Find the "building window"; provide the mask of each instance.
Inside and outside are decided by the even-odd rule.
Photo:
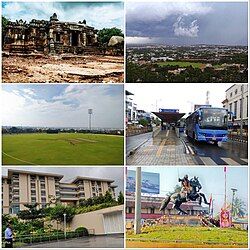
[[[31,190],[31,195],[36,195],[36,190]]]
[[[230,116],[229,114],[229,119],[232,119],[232,113],[231,115],[232,109],[232,103],[230,103],[229,106]]]
[[[132,213],[132,207],[127,207],[127,213]]]
[[[155,212],[155,208],[150,208],[150,214],[154,214]]]
[[[46,193],[43,189],[41,192],[41,196],[46,196]]]
[[[12,205],[11,212],[13,214],[17,214],[20,210],[20,205],[18,204],[16,205]]]
[[[240,99],[240,108],[239,117],[242,118],[242,110],[243,112],[242,108],[242,104],[243,100],[241,99]]]
[[[31,183],[31,188],[35,188],[36,187],[35,183]]]
[[[46,203],[46,198],[44,197],[42,197],[41,200],[42,203]]]
[[[36,203],[36,197],[31,197],[31,201],[32,203]]]
[[[235,91],[235,95],[237,95],[238,90],[236,88]]]
[[[58,32],[56,35],[56,41],[59,42],[60,42],[60,34]]]
[[[235,101],[234,104],[234,113],[236,120],[237,118],[237,101]]]
[[[45,189],[45,183],[41,183],[40,187],[41,185],[41,189]]]

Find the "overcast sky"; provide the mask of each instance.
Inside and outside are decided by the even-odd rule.
[[[190,179],[195,176],[199,177],[199,180],[202,186],[201,192],[203,192],[206,196],[208,200],[212,193],[212,197],[215,201],[214,202],[215,213],[219,212],[224,203],[224,168],[222,167],[169,167],[157,167],[143,167],[141,171],[156,173],[160,173],[160,196],[166,196],[167,193],[173,191],[175,186],[180,183],[178,181],[178,177],[182,178],[187,173]],[[227,199],[230,204],[232,200],[232,193],[231,188],[235,188],[238,190],[236,196],[243,200],[247,205],[248,199],[248,171],[247,167],[227,167]],[[128,167],[128,169],[135,170],[135,167]]]
[[[41,85],[13,85],[6,85],[2,86],[2,111],[2,126],[27,126],[50,127],[88,127],[88,109],[93,108],[92,123],[92,128],[123,128],[123,119],[124,115],[123,106],[123,85],[88,85],[84,84],[80,85],[49,85],[45,84]]]
[[[65,21],[76,22],[81,21],[85,19],[87,21],[87,25],[92,26],[98,29],[116,27],[124,30],[124,16],[123,3],[121,2],[78,2],[14,2],[2,2],[2,15],[13,21],[21,19],[28,21],[35,19],[42,19],[47,20],[55,13],[57,14],[59,21]]]
[[[55,167],[12,167],[14,168],[8,167],[3,167],[2,170],[2,175],[5,176],[7,175],[7,170],[10,169],[22,170],[38,172],[47,173],[51,173],[60,174],[64,175],[64,178],[60,181],[65,182],[69,182],[75,178],[77,176],[89,177],[100,178],[110,179],[116,181],[112,184],[114,184],[118,186],[116,189],[116,194],[118,194],[121,190],[123,194],[124,192],[124,168],[122,167]]]
[[[179,109],[181,113],[187,113],[193,111],[194,104],[199,104],[203,105],[206,104],[206,94],[209,90],[209,98],[210,104],[214,107],[223,107],[222,102],[225,98],[225,91],[233,84],[200,84],[196,83],[192,84],[182,83],[169,84],[159,83],[147,84],[149,83],[144,83],[132,84],[126,84],[126,89],[134,94],[132,97],[137,104],[137,108],[144,110],[148,112],[157,111],[161,108],[166,109]]]
[[[128,43],[157,43],[173,45],[200,44],[247,45],[248,32],[248,7],[247,2],[152,2],[133,2],[131,1],[126,4],[126,30]]]

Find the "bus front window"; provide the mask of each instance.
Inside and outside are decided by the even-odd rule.
[[[227,115],[227,111],[223,109],[203,109],[202,112],[202,118],[199,124],[201,128],[214,129],[227,129],[228,118]]]

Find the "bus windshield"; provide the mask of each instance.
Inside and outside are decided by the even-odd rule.
[[[228,117],[227,110],[223,109],[202,109],[201,114],[201,118],[199,122],[200,128],[207,129],[227,129],[228,119]]]

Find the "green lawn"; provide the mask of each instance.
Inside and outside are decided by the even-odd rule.
[[[178,66],[182,68],[189,67],[187,66],[192,66],[194,68],[202,68],[200,67],[204,64],[203,63],[193,62],[177,61],[168,61],[164,62],[158,62],[157,64],[160,66]]]
[[[215,228],[210,228],[198,226],[151,226],[153,227],[143,228],[142,233],[135,236],[131,231],[127,233],[127,239],[133,242],[144,242],[144,244],[147,242],[154,242],[170,244],[172,243],[185,244],[201,245],[203,244],[208,245],[210,244],[214,246],[219,245],[230,245],[247,246],[248,240],[248,232],[244,230],[237,229],[231,228],[227,229]]]
[[[3,152],[2,157],[4,165],[83,165],[122,165],[124,157],[123,158],[124,141],[122,136],[105,135],[97,134],[86,134],[60,133],[58,134],[27,134],[5,135],[2,136],[2,144]]]

